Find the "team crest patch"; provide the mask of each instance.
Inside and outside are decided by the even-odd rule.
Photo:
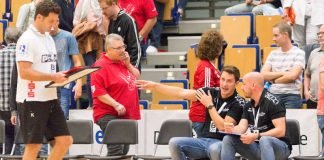
[[[27,54],[27,45],[20,45],[19,47],[18,54]]]
[[[96,89],[94,85],[92,85],[91,88],[92,93],[94,93]]]

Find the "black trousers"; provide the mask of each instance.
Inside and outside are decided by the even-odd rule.
[[[0,119],[5,121],[5,145],[6,143],[5,150],[5,154],[10,154],[13,145],[15,133],[15,126],[13,125],[12,124],[10,120],[11,116],[11,112],[9,111],[0,111]],[[2,145],[1,147],[1,154],[2,152]]]
[[[129,149],[129,145],[121,144],[123,145],[107,145],[108,154],[106,155],[110,156],[121,155],[126,155],[128,153]],[[116,119],[117,119],[117,117],[110,115],[106,115],[104,116],[98,120],[97,124],[98,124],[103,132],[104,132],[107,125],[109,121]]]

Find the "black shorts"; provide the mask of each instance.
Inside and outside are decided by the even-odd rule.
[[[58,136],[70,135],[68,130],[67,125],[62,109],[61,109],[57,100],[51,100],[43,102],[33,101],[26,101],[23,103],[18,103],[18,112],[21,126],[20,127],[20,131],[22,132],[23,138],[25,144],[38,144],[43,143],[44,135],[48,141],[52,140]]]

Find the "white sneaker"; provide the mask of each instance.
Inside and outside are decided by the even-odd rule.
[[[151,54],[155,54],[159,52],[158,51],[157,48],[151,45],[147,47],[149,48],[146,49],[146,53],[147,55]]]

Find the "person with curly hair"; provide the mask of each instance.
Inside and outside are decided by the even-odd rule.
[[[204,87],[220,87],[220,72],[215,65],[216,61],[220,55],[223,49],[223,43],[224,39],[222,35],[217,31],[215,29],[211,29],[204,33],[203,34],[199,43],[197,56],[200,60],[197,66],[196,70],[194,74],[194,80],[193,89],[197,90],[198,89]],[[198,101],[193,101],[191,107],[190,106],[189,118],[193,123],[193,128],[198,136],[196,137],[201,137],[202,130],[205,120],[206,111],[205,106]]]

